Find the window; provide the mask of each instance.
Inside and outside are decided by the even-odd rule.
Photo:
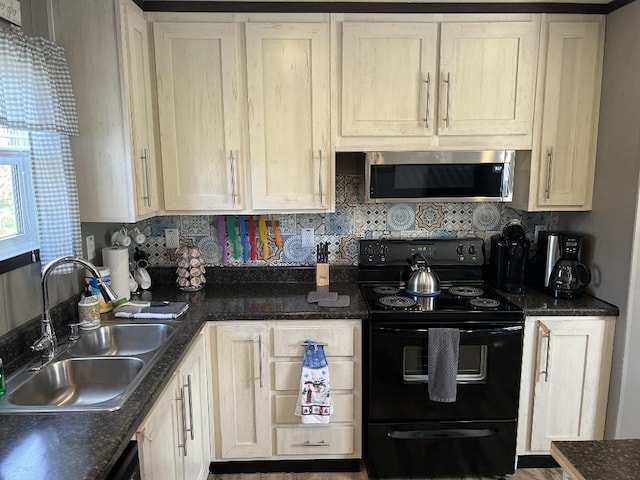
[[[0,261],[7,259],[38,248],[38,237],[31,176],[29,142],[27,132],[7,129],[0,127]]]

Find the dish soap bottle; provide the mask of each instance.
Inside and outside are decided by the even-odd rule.
[[[92,294],[91,290],[89,285],[85,285],[85,290],[78,304],[78,309],[80,328],[84,330],[89,330],[97,328],[100,324],[99,300],[97,296]]]

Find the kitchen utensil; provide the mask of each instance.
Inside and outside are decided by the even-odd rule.
[[[441,293],[440,286],[440,281],[438,275],[432,271],[426,259],[421,253],[417,252],[411,257],[407,259],[411,269],[411,273],[405,287],[406,294],[420,296],[436,296]]]
[[[249,256],[247,245],[246,230],[245,217],[241,214],[239,217],[239,229],[240,239],[242,247],[242,252],[243,262],[247,263]]]
[[[257,252],[255,234],[255,227],[254,218],[252,214],[249,218],[249,231],[250,253],[250,257],[252,261],[257,260]]]
[[[236,259],[240,257],[241,253],[240,252],[240,245],[236,234],[234,216],[227,216],[226,219],[227,227],[227,231],[229,238],[233,245],[234,256]]]
[[[222,256],[221,260],[222,264],[226,263],[228,258],[228,254],[226,238],[226,232],[225,221],[224,216],[220,215],[218,218],[218,240],[222,248]]]
[[[266,223],[264,215],[259,215],[259,232],[260,236],[263,246],[263,259],[268,259],[269,255],[269,249],[267,236],[266,229]]]
[[[274,217],[272,215],[271,220],[271,224],[272,230],[274,234],[274,240],[277,247],[278,248],[282,248],[283,244],[281,234],[278,227]]]
[[[321,242],[316,246],[317,263],[328,263],[328,242]]]

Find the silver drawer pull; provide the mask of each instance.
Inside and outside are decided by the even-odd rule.
[[[305,441],[300,444],[305,447],[310,446],[330,446],[330,443],[323,440],[319,442],[317,442]]]

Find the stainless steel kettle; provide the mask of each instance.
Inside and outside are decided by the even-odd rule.
[[[432,271],[426,259],[421,253],[417,252],[411,257],[407,259],[411,269],[411,271],[405,287],[405,292],[410,295],[421,296],[436,296],[441,293],[440,286],[440,280],[436,273]]]

